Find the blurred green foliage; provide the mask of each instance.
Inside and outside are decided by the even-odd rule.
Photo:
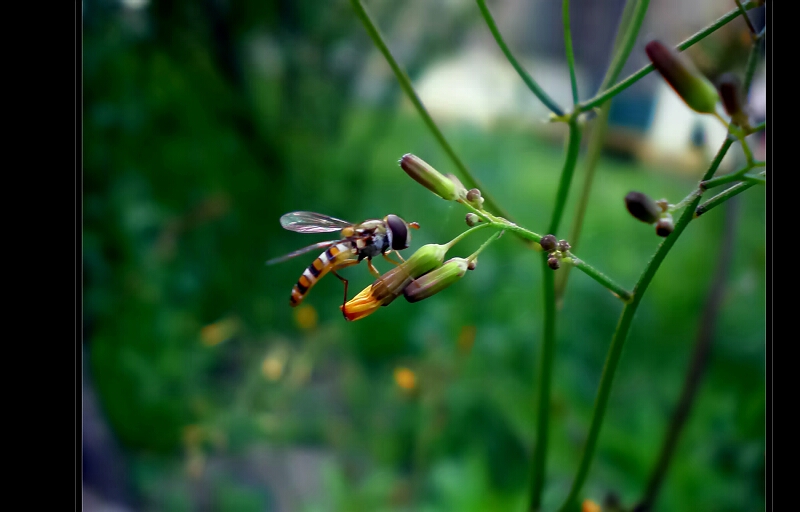
[[[534,383],[542,329],[539,257],[508,234],[481,255],[478,269],[438,296],[414,305],[401,300],[361,321],[346,324],[338,310],[343,289],[336,278],[323,279],[308,296],[302,315],[288,306],[290,288],[314,255],[266,268],[263,261],[321,239],[280,230],[278,216],[290,210],[314,210],[357,222],[394,213],[422,224],[411,244],[444,243],[463,230],[464,210],[435,197],[401,173],[395,161],[406,152],[416,153],[445,173],[454,169],[418,118],[398,107],[397,87],[370,103],[353,91],[372,49],[345,2],[208,2],[157,2],[139,11],[100,1],[84,2],[84,305],[86,372],[96,388],[105,418],[122,446],[131,487],[144,510],[280,510],[280,481],[235,463],[267,445],[285,455],[306,447],[320,451],[324,461],[288,478],[302,498],[282,510],[524,510],[534,421]],[[760,510],[764,499],[765,200],[755,188],[741,197],[736,251],[717,328],[710,366],[659,502],[659,510]],[[617,378],[585,495],[599,502],[611,490],[629,503],[639,498],[656,457],[683,380],[721,240],[723,208],[693,223],[664,263],[637,315]],[[573,271],[559,318],[549,469],[544,506],[559,505],[571,481],[589,421],[598,379],[622,304],[587,276]],[[488,131],[453,124],[444,128],[454,147],[517,222],[535,231],[546,229],[563,151],[511,124]],[[635,189],[676,202],[694,186],[692,179],[610,158],[601,164],[578,255],[630,288],[659,242],[651,228],[629,218],[622,198]],[[373,280],[360,265],[344,271],[352,295]],[[413,370],[417,384],[411,392],[398,387],[393,372],[400,366]],[[483,240],[478,236],[458,245],[452,254],[466,256]],[[473,20],[458,20],[442,38]],[[303,479],[321,482],[309,493]],[[418,69],[432,56],[412,62]]]

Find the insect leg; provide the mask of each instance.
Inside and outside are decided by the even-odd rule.
[[[378,279],[380,279],[381,275],[379,271],[375,268],[371,261],[371,258],[367,258],[367,262],[369,270],[372,275]]]
[[[398,262],[391,258],[385,253],[382,254],[384,258],[385,259],[396,266],[401,264],[402,263]],[[404,262],[403,258],[397,252],[398,257]]]
[[[339,275],[336,271],[338,269],[344,268],[348,266],[354,265],[359,263],[358,260],[345,260],[333,267],[330,272],[335,275],[338,279],[342,281],[344,285],[343,308],[347,301],[348,280]]]

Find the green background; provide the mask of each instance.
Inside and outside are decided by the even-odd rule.
[[[229,4],[159,1],[137,11],[98,1],[84,4],[83,172],[84,374],[115,448],[91,466],[107,476],[105,486],[87,478],[85,485],[101,496],[120,486],[117,498],[137,510],[460,510],[524,510],[527,496],[543,306],[539,257],[509,234],[482,253],[477,269],[448,290],[415,305],[399,300],[358,322],[346,323],[339,312],[343,287],[333,276],[322,280],[305,300],[306,325],[288,305],[290,289],[316,253],[267,268],[263,261],[325,238],[282,231],[278,217],[291,210],[313,210],[356,222],[393,213],[420,223],[406,256],[425,243],[445,243],[465,229],[463,207],[439,199],[401,173],[396,160],[413,152],[446,174],[456,170],[392,81],[374,98],[366,100],[354,83],[370,62],[383,66],[347,2],[237,2]],[[764,507],[765,423],[765,221],[763,189],[756,187],[735,204],[735,243],[708,367],[656,510],[758,510]],[[683,382],[723,237],[725,208],[718,208],[690,225],[663,264],[639,309],[621,362],[584,496],[599,503],[611,491],[629,505],[641,497]],[[605,356],[622,304],[588,276],[573,270],[558,319],[545,508],[556,507],[565,496],[577,466]],[[454,149],[517,223],[545,235],[563,157],[562,147],[511,121],[485,129],[454,122],[441,124]],[[622,198],[632,189],[677,202],[695,187],[697,176],[617,157],[602,159],[577,254],[629,289],[660,242],[652,229],[628,216]],[[442,21],[442,31],[428,36],[429,53],[407,58],[412,80],[435,56],[458,49],[449,38],[480,21],[474,15]],[[373,281],[364,264],[345,270],[351,296]],[[393,377],[400,366],[415,372],[415,391],[402,390]],[[486,238],[480,233],[456,246],[450,256],[467,256]],[[566,234],[583,174],[581,159],[563,230]],[[273,55],[253,54],[250,42],[266,36]],[[390,23],[393,9],[384,3],[375,7],[379,23]],[[336,61],[342,47],[350,58]]]

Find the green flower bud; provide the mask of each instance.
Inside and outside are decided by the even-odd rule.
[[[652,224],[658,220],[662,211],[660,206],[646,194],[635,191],[631,191],[626,195],[625,200],[626,206],[630,214],[637,219],[648,224]]]
[[[452,180],[438,172],[434,168],[418,157],[412,154],[405,154],[399,162],[401,167],[410,177],[430,190],[437,195],[446,200],[457,200],[459,196],[456,185]]]
[[[549,252],[555,249],[557,244],[557,240],[555,236],[551,234],[548,234],[541,238],[540,242],[539,242],[542,247],[544,251]]]
[[[469,267],[470,262],[466,259],[462,258],[452,258],[436,269],[410,282],[403,291],[404,295],[408,302],[417,302],[430,297],[448,287],[463,277]]]
[[[354,321],[366,317],[381,307],[389,304],[402,293],[404,288],[414,279],[427,273],[441,265],[447,252],[447,245],[429,244],[420,248],[407,260],[384,274],[377,280],[340,308],[347,320]]]
[[[719,97],[715,88],[694,66],[686,57],[665,46],[659,40],[653,40],[646,45],[645,50],[652,63],[662,76],[689,107],[700,113],[714,113]]]
[[[473,227],[480,223],[481,221],[480,217],[474,213],[471,212],[466,214],[466,218],[465,219],[466,223],[468,226]]]

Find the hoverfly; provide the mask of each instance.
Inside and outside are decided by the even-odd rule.
[[[380,255],[395,265],[400,264],[388,257],[388,253],[408,248],[411,237],[410,228],[419,229],[419,224],[415,222],[408,223],[396,215],[391,214],[381,219],[371,219],[355,224],[323,214],[305,211],[298,211],[285,214],[279,219],[282,227],[288,230],[303,233],[319,233],[341,231],[341,238],[317,243],[265,262],[269,265],[282,262],[314,250],[326,248],[306,269],[293,287],[290,298],[290,305],[294,307],[298,306],[316,282],[329,272],[337,276],[344,284],[344,304],[347,300],[347,290],[348,282],[335,271],[357,264],[366,258],[370,272],[378,279],[381,275],[371,262],[372,257]]]

